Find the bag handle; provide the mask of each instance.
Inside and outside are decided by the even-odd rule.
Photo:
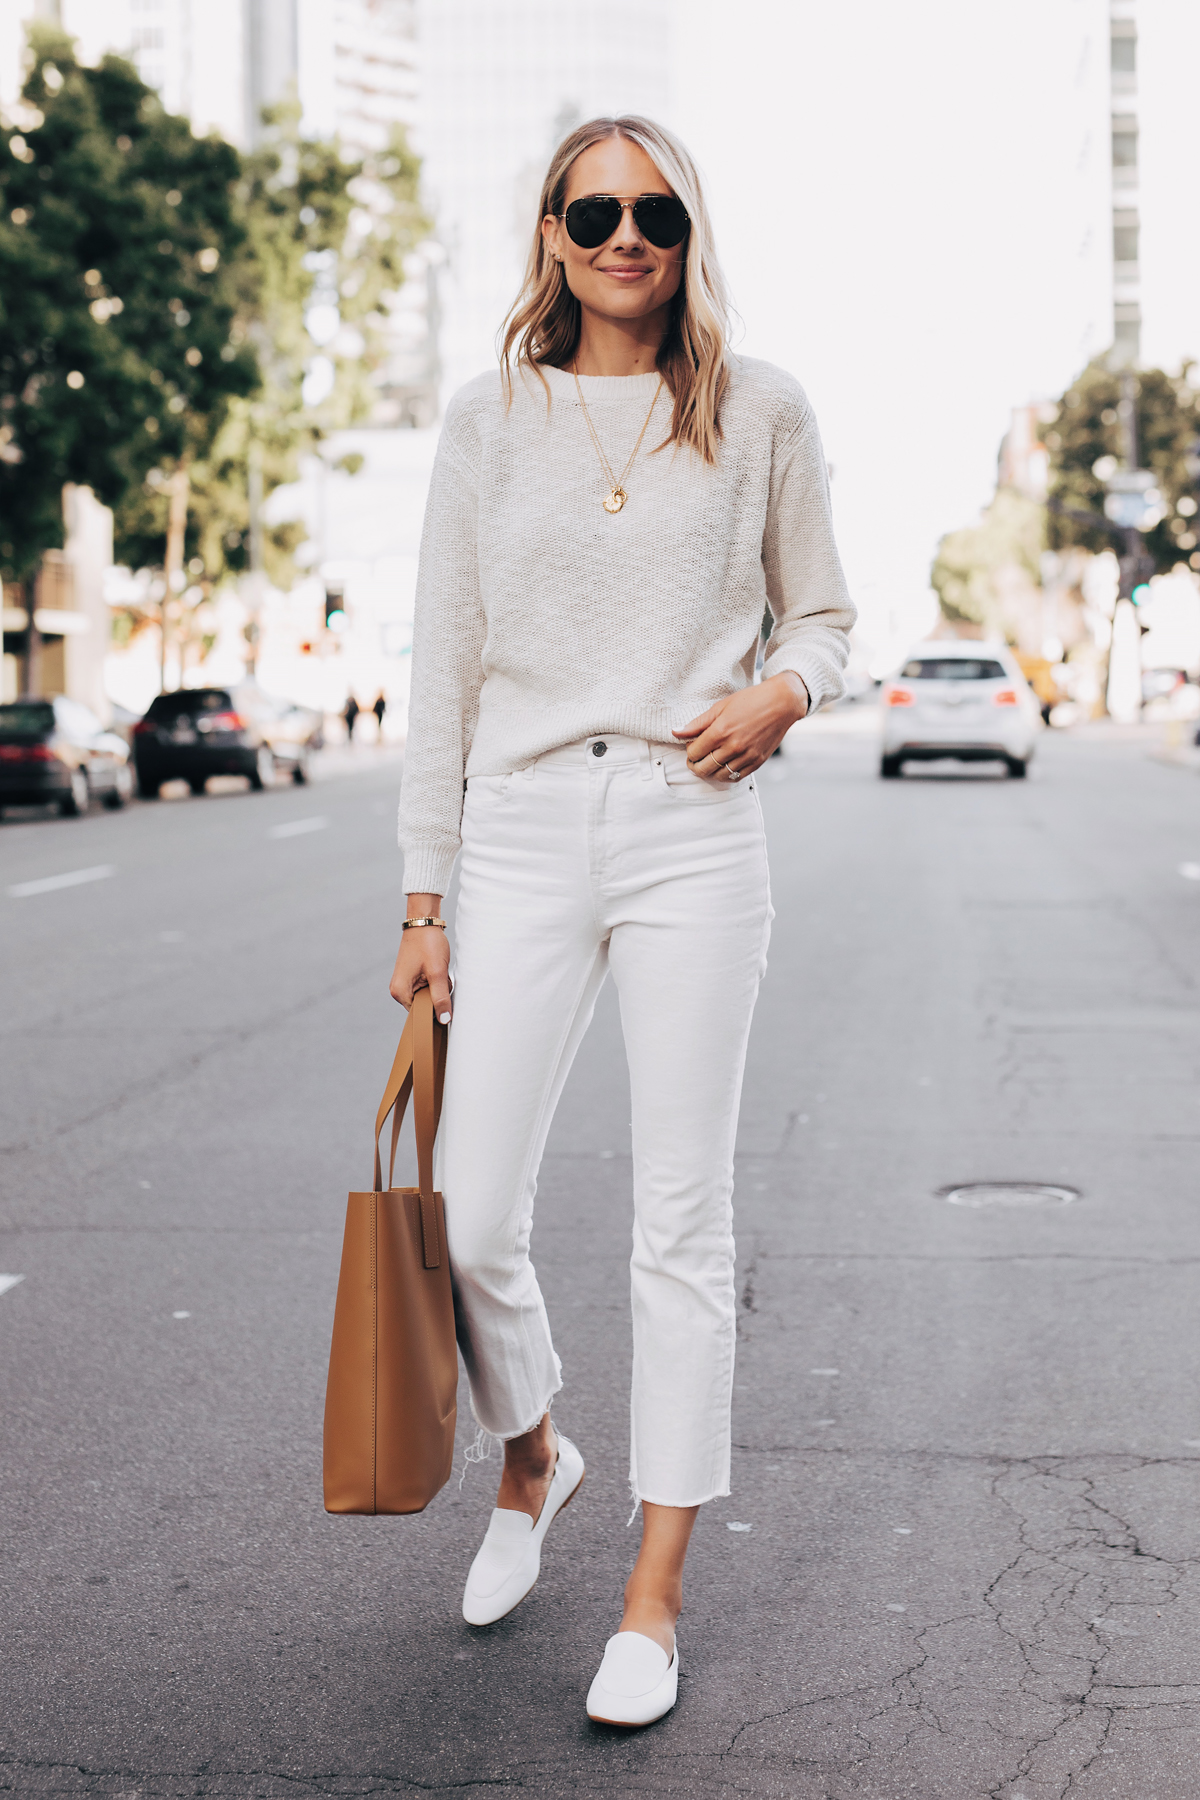
[[[378,1136],[390,1111],[393,1116],[387,1187],[393,1186],[395,1158],[402,1121],[411,1095],[418,1157],[419,1191],[424,1266],[429,1269],[440,1267],[440,1246],[433,1187],[433,1148],[441,1110],[448,1031],[435,1020],[431,993],[425,987],[414,996],[376,1119],[373,1179],[373,1192],[384,1192]]]

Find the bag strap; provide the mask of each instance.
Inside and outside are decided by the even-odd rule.
[[[417,991],[408,1015],[376,1119],[373,1183],[373,1192],[384,1191],[378,1138],[389,1112],[393,1115],[387,1187],[391,1188],[400,1129],[410,1096],[413,1100],[413,1115],[417,1146],[424,1267],[439,1268],[441,1251],[433,1189],[433,1150],[441,1109],[444,1081],[447,1032],[434,1018],[432,998],[427,988]]]

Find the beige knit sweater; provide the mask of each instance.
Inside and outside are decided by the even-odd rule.
[[[609,490],[568,372],[547,368],[552,403],[534,376],[526,374],[507,409],[497,373],[475,379],[456,394],[446,413],[426,508],[417,591],[409,727],[399,815],[405,892],[445,893],[459,846],[464,777],[512,772],[551,748],[605,731],[669,743],[671,730],[752,681],[764,607],[775,619],[763,673],[798,672],[816,706],[839,695],[854,613],[835,547],[824,458],[814,414],[794,378],[768,363],[738,357],[721,413],[722,441],[716,467],[671,445],[654,453],[669,428],[671,398],[663,390],[637,460],[624,483],[629,499],[616,516],[600,504]],[[638,435],[659,379],[647,376],[581,379],[583,394],[608,460],[619,477]]]

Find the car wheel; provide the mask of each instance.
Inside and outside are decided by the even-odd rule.
[[[275,776],[275,764],[273,756],[268,747],[263,744],[257,752],[254,768],[249,775],[249,783],[252,790],[261,791],[274,785]]]
[[[144,800],[158,800],[160,792],[160,784],[157,780],[153,780],[147,776],[139,774],[137,782],[137,789],[140,798]]]
[[[113,784],[104,797],[104,805],[112,811],[124,806],[131,797],[133,782],[128,766],[122,765],[117,770]]]
[[[207,790],[207,777],[196,777],[189,779],[188,783],[191,793],[195,796],[200,797],[205,795]]]
[[[65,817],[81,816],[87,812],[90,797],[86,773],[81,769],[74,769],[71,774],[69,792],[59,803],[61,815]]]
[[[302,754],[292,769],[292,780],[295,785],[306,785],[310,778],[309,765],[307,753]]]
[[[1007,758],[1007,770],[1009,777],[1016,779],[1024,779],[1027,774],[1027,761],[1017,758]]]
[[[900,778],[901,772],[901,760],[898,756],[884,754],[881,758],[879,771],[881,778],[888,779]]]

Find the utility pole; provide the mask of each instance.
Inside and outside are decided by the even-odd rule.
[[[161,606],[160,692],[166,690],[169,606],[182,593],[185,583],[183,564],[190,486],[186,457],[179,463],[168,484],[169,504],[164,576],[164,589]],[[179,679],[182,685],[182,667]]]
[[[248,678],[255,678],[260,627],[259,618],[262,601],[262,590],[265,580],[265,566],[262,517],[264,485],[262,443],[256,438],[251,438],[248,449],[247,478],[248,522],[248,580],[245,588],[250,614],[244,633],[247,646],[246,662]]]

